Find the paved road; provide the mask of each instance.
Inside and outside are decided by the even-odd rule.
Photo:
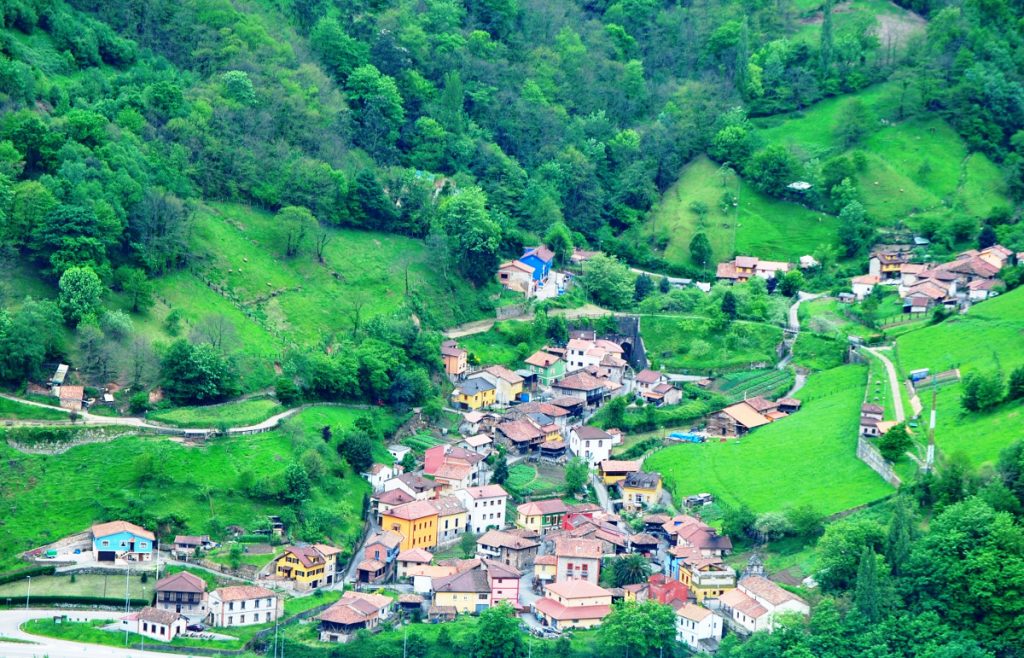
[[[787,354],[780,361],[777,365],[777,369],[782,370],[788,367],[792,359],[792,346],[795,342],[800,330],[799,309],[800,304],[804,301],[810,301],[822,296],[821,294],[813,294],[800,291],[795,302],[790,307],[788,313],[788,327],[792,334],[790,337],[784,337],[784,341],[789,341]],[[807,378],[798,373],[793,388],[786,395],[791,396],[802,387]]]
[[[591,481],[598,499],[599,503],[604,510],[608,512],[614,512],[608,492],[607,488],[601,480],[596,474],[591,474]]]
[[[895,418],[897,423],[901,423],[905,421],[905,416],[899,381],[894,365],[889,358],[882,353],[882,349],[886,350],[891,349],[888,347],[884,348],[871,348],[865,347],[864,349],[881,360],[886,369],[893,400]]]
[[[48,618],[56,614],[67,614],[72,620],[85,621],[100,619],[115,619],[119,617],[119,613],[111,611],[80,611],[35,609],[25,610],[14,610],[0,611],[0,658],[181,658],[187,654],[147,651],[73,642],[31,635],[21,630],[20,626],[30,619]],[[2,638],[9,638],[35,642],[30,644],[5,642]]]

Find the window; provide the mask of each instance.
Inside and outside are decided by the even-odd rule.
[[[148,629],[148,624],[147,622],[143,622],[143,630],[144,632],[148,632],[149,628]]]
[[[245,623],[245,616],[244,614],[240,616],[239,624],[240,623]]]
[[[234,610],[234,602],[229,602],[228,607],[229,610]]]

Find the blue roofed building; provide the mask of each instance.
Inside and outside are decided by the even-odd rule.
[[[555,254],[545,246],[540,246],[527,249],[519,261],[533,268],[533,279],[537,281],[546,281],[550,273]]]
[[[126,521],[112,521],[92,526],[91,531],[93,547],[93,556],[96,561],[105,562],[150,562],[155,552],[155,534],[139,526]]]

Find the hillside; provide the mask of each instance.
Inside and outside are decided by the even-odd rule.
[[[263,434],[219,439],[203,447],[191,447],[163,438],[125,436],[108,442],[88,443],[55,455],[24,454],[0,442],[0,495],[5,541],[0,553],[0,570],[15,566],[20,553],[109,519],[126,518],[161,530],[161,534],[209,534],[221,537],[226,525],[237,524],[249,529],[260,527],[266,514],[288,515],[295,532],[313,538],[328,536],[340,546],[347,546],[361,531],[362,498],[370,487],[339,457],[334,444],[325,445],[317,435],[321,426],[330,424],[336,437],[353,425],[355,419],[367,413],[340,408],[311,409],[292,419],[282,430]],[[290,491],[284,473],[299,463],[305,471],[310,494]]]
[[[713,274],[714,263],[731,259],[733,254],[755,254],[763,258],[796,261],[800,256],[813,253],[824,245],[834,245],[837,240],[837,226],[835,218],[809,209],[794,203],[774,199],[759,192],[740,177],[724,171],[706,156],[700,156],[685,166],[676,182],[665,192],[643,227],[643,235],[654,244],[666,261],[678,264],[688,264],[699,268],[702,264],[692,262],[689,245],[696,232],[704,232],[711,242],[713,259],[704,270]],[[694,204],[703,204],[708,214],[702,218],[693,208]],[[723,205],[723,195],[735,196],[736,205]]]
[[[866,367],[844,366],[812,375],[799,395],[804,404],[798,413],[756,430],[742,439],[693,445],[681,444],[659,450],[645,461],[645,469],[661,472],[675,499],[704,491],[710,492],[733,505],[745,505],[758,514],[808,504],[820,513],[831,514],[887,496],[893,490],[856,457],[856,426],[865,383]]]

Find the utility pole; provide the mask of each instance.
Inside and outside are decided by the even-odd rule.
[[[126,578],[125,601],[125,613],[126,615],[130,614],[129,599],[130,565],[126,569]],[[129,628],[127,624],[125,627],[125,645],[128,646],[129,642]]]
[[[30,605],[31,583],[31,576],[28,576],[28,582],[26,598],[26,610],[28,610]]]
[[[935,447],[936,405],[937,407],[937,375],[933,374],[932,389],[932,404],[930,414],[928,441],[925,466],[925,471],[931,473],[934,467]]]

